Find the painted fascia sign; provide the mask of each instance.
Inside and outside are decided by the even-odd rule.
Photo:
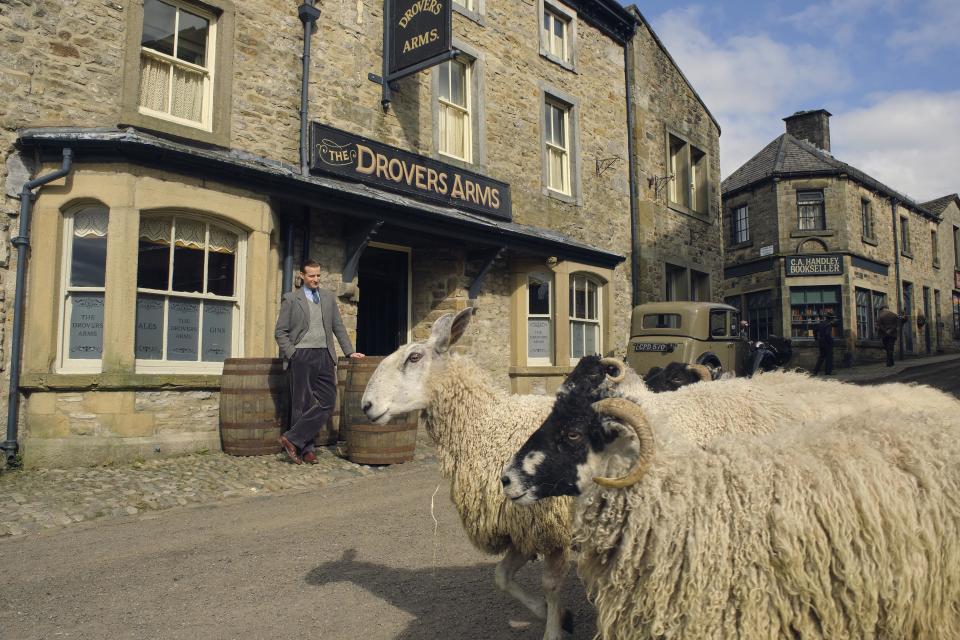
[[[389,79],[394,80],[423,69],[422,65],[436,58],[438,63],[443,61],[443,57],[452,51],[451,27],[452,23],[451,0],[388,0],[390,7],[390,24]]]
[[[818,254],[806,256],[789,256],[785,257],[786,265],[785,276],[820,276],[841,275],[843,271],[843,254]]]
[[[371,185],[386,190],[402,193],[419,199],[457,208],[508,221],[512,220],[512,206],[509,184],[469,171],[313,121],[311,129],[311,171],[330,174]]]

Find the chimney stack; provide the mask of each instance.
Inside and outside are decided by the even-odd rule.
[[[800,111],[782,119],[786,122],[786,133],[804,140],[825,151],[830,152],[830,140],[829,119],[832,114],[824,109],[816,109],[818,110]]]

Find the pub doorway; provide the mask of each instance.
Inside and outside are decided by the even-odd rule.
[[[357,320],[357,350],[367,355],[378,356],[388,355],[409,340],[409,328],[410,250],[402,247],[371,243],[361,257],[358,270],[358,284],[360,295]]]

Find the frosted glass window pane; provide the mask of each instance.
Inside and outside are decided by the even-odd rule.
[[[203,305],[203,343],[202,360],[210,362],[221,362],[230,356],[232,332],[233,302],[219,302],[205,301]]]
[[[71,294],[68,302],[70,306],[70,322],[68,344],[68,359],[98,359],[102,358],[103,333],[104,293],[77,293]]]
[[[167,344],[167,359],[175,361],[198,361],[198,343],[200,302],[170,299],[168,313]]]
[[[137,359],[143,359],[158,360],[163,358],[163,333],[164,301],[163,297],[138,294],[137,299],[135,339],[135,355]]]
[[[587,325],[585,329],[584,341],[585,343],[584,347],[585,355],[592,355],[598,353],[597,344],[597,339],[598,327],[594,325]]]
[[[571,338],[572,342],[571,347],[571,354],[573,358],[579,358],[585,356],[583,347],[584,339],[584,325],[579,322],[571,323]]]

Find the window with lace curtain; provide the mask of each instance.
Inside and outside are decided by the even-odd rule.
[[[438,66],[439,82],[438,102],[439,136],[439,153],[470,162],[472,158],[471,141],[472,134],[470,82],[471,64],[466,58],[458,58],[444,63]]]
[[[570,107],[547,98],[544,104],[545,139],[547,188],[566,195],[571,195],[570,162],[570,138],[569,134],[570,124]]]
[[[169,0],[144,0],[140,56],[139,110],[143,113],[181,123],[210,130],[216,25],[214,17],[192,6]]]
[[[108,210],[99,204],[81,207],[65,217],[64,229],[65,233],[61,309],[62,326],[61,361],[63,368],[73,370],[100,371],[103,350],[104,302],[107,245],[107,230]]]
[[[224,359],[237,355],[240,334],[241,298],[239,287],[242,282],[244,235],[224,225],[189,216],[175,214],[143,216],[140,221],[137,272],[137,297],[135,347],[138,370],[186,370],[204,372],[218,372]]]

